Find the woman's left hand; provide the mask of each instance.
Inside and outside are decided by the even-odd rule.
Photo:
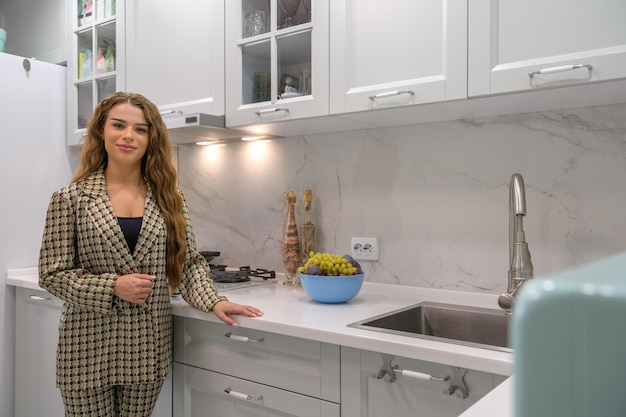
[[[249,317],[260,317],[264,314],[257,308],[252,306],[242,305],[228,301],[224,300],[219,302],[213,307],[213,311],[216,316],[221,320],[228,325],[233,326],[237,326],[236,322],[230,318],[230,315],[236,314],[237,315],[243,315]]]

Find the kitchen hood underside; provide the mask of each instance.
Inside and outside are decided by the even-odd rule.
[[[191,144],[203,141],[222,143],[233,141],[238,141],[245,137],[253,136],[252,134],[242,131],[225,127],[225,116],[219,116],[200,113],[195,113],[191,114],[184,114],[164,115],[163,119],[168,129],[170,140],[172,145]]]

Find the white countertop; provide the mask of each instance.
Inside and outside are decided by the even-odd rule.
[[[345,304],[321,304],[310,299],[300,287],[288,287],[278,283],[224,292],[230,301],[257,306],[265,315],[259,318],[235,317],[241,328],[248,328],[309,339],[351,347],[457,366],[503,375],[511,375],[513,357],[512,353],[465,346],[348,327],[351,323],[424,301],[432,301],[492,308],[497,305],[497,296],[364,282],[360,294]],[[197,310],[181,300],[173,302],[173,311],[175,315],[213,321],[218,321],[214,316]]]
[[[321,304],[310,299],[301,288],[284,286],[280,281],[272,284],[223,292],[233,302],[257,306],[264,312],[263,317],[251,318],[240,316],[235,317],[240,327],[265,331],[329,343],[462,367],[502,375],[512,375],[513,353],[479,348],[347,327],[351,323],[425,301],[431,301],[497,309],[497,295],[442,290],[365,282],[359,294],[347,303],[339,304]],[[36,267],[7,270],[6,284],[39,290]],[[212,313],[205,313],[195,309],[182,300],[172,302],[174,315],[219,322]],[[510,386],[502,384],[493,393],[498,400],[509,400]],[[502,408],[493,406],[492,410],[501,416],[506,414]],[[479,401],[470,411],[485,401]]]

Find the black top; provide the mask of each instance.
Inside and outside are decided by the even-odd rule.
[[[142,224],[142,217],[118,217],[118,220],[126,241],[131,253],[133,253],[138,239]]]

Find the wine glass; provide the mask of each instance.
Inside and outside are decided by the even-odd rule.
[[[293,18],[300,4],[300,0],[278,0],[278,29],[281,29],[293,26]]]

